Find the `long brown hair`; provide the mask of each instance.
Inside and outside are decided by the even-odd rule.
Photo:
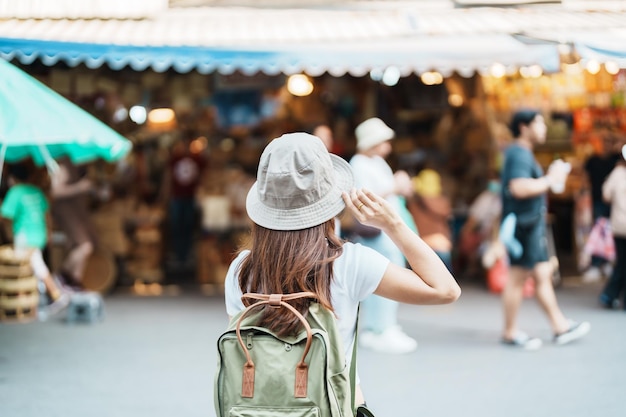
[[[247,248],[250,252],[240,265],[239,274],[239,285],[243,292],[253,292],[265,294],[286,294],[307,291],[315,293],[319,303],[332,311],[330,285],[333,278],[333,263],[342,253],[342,242],[337,236],[334,229],[334,218],[322,224],[302,230],[290,231],[279,231],[269,229],[253,224]],[[259,325],[270,328],[279,335],[295,334],[300,328],[301,324],[294,314],[286,314],[284,310],[265,306]],[[296,300],[290,303],[300,312],[306,316],[309,300]],[[244,300],[246,305],[251,303]]]

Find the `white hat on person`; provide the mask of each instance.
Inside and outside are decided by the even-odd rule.
[[[369,149],[383,142],[393,139],[395,136],[395,132],[380,119],[375,117],[366,120],[357,126],[355,130],[356,140],[357,138],[357,151],[363,151]]]
[[[283,135],[269,143],[261,155],[256,180],[247,195],[246,208],[248,215],[253,222],[265,228],[276,230],[301,230],[322,224],[338,215],[345,207],[341,194],[344,191],[349,192],[354,186],[354,177],[350,166],[345,160],[328,152],[322,141],[318,137],[305,133],[292,133]]]

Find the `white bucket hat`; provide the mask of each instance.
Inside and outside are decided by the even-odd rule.
[[[383,142],[393,139],[396,133],[379,118],[371,118],[366,120],[357,126],[355,132],[357,143],[357,151],[363,151],[369,149]]]
[[[333,218],[345,208],[341,195],[342,191],[350,191],[354,186],[354,178],[350,165],[338,156],[328,153],[322,141],[315,136],[304,133],[291,133],[282,136],[270,142],[261,155],[256,180],[247,195],[246,206],[248,215],[253,222],[265,228],[276,230],[300,230],[319,225]]]

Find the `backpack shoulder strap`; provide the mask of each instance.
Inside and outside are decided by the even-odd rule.
[[[351,404],[353,408],[356,408],[355,400],[356,390],[356,372],[357,350],[359,321],[359,317],[360,303],[357,309],[357,313],[355,325],[355,331],[351,358],[350,373],[351,395]]]

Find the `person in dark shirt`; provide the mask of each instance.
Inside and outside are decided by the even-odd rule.
[[[526,110],[514,113],[510,128],[515,139],[505,152],[501,174],[502,192],[502,211],[503,225],[511,213],[515,219],[514,238],[519,244],[521,251],[511,251],[508,245],[510,262],[509,276],[502,294],[504,313],[504,327],[501,341],[507,345],[529,349],[538,349],[542,344],[542,339],[531,337],[517,328],[517,319],[523,296],[524,283],[530,275],[535,281],[536,297],[547,317],[554,333],[554,343],[559,344],[567,344],[589,333],[590,326],[588,322],[579,323],[568,320],[559,308],[552,283],[553,265],[549,262],[546,229],[546,196],[551,187],[565,182],[568,172],[561,168],[550,168],[546,176],[534,156],[533,151],[534,146],[545,142],[547,129],[543,116],[536,111]]]
[[[621,159],[621,152],[619,148],[619,142],[612,132],[604,132],[602,151],[589,157],[585,163],[584,168],[587,175],[588,184],[591,192],[592,206],[592,214],[594,224],[601,217],[606,218],[610,218],[610,205],[603,200],[602,193],[602,188],[603,184],[610,173]],[[608,260],[594,254],[591,258],[590,267],[584,272],[583,279],[588,282],[596,281],[600,279],[603,274],[607,277],[611,275],[612,265]]]
[[[193,238],[195,215],[195,195],[201,181],[206,162],[202,155],[191,151],[189,136],[184,137],[186,138],[174,144],[168,164],[166,183],[169,188],[169,215],[172,249],[175,256],[174,265],[179,266],[187,264],[190,260],[190,254],[193,244]]]

